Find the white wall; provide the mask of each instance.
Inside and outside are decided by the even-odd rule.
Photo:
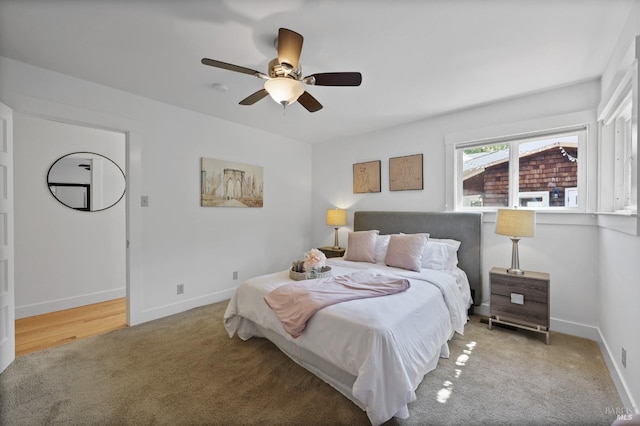
[[[130,300],[134,300],[130,315],[134,324],[228,298],[243,279],[285,268],[311,246],[310,232],[311,152],[309,145],[224,121],[4,58],[0,58],[0,101],[23,113],[40,113],[60,119],[120,130],[127,132],[129,156],[127,165],[131,250],[132,263],[128,269],[134,281],[130,284]],[[264,166],[264,208],[200,208],[200,160],[202,156]],[[139,207],[142,194],[149,196],[149,208]],[[184,295],[176,295],[176,284],[185,284]],[[233,280],[233,271],[238,271],[238,281]],[[22,285],[16,277],[16,289]],[[25,213],[16,210],[16,217]],[[41,286],[58,284],[49,282]]]
[[[125,199],[110,209],[99,212],[76,211],[63,205],[52,196],[46,183],[48,168],[60,157],[77,151],[91,151],[106,156],[123,168],[125,163],[125,134],[50,121],[15,112],[14,117],[14,184],[16,217],[15,222],[15,287],[16,319],[125,296],[126,285],[125,268]]]
[[[601,228],[599,234],[598,257],[597,261],[599,282],[598,305],[599,328],[604,346],[609,353],[613,366],[614,373],[619,376],[631,400],[628,405],[638,407],[640,399],[640,261],[640,237],[612,230]],[[627,362],[625,368],[621,362],[621,354],[623,346],[627,351]]]

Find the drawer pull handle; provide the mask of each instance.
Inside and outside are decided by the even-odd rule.
[[[524,295],[522,294],[515,293],[511,293],[511,303],[523,305],[524,303]]]

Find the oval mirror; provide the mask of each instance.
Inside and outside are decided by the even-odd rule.
[[[73,209],[87,211],[98,211],[107,209],[115,205],[123,198],[125,191],[125,176],[121,168],[113,161],[102,155],[89,152],[75,152],[59,158],[50,168],[47,175],[47,184],[52,195],[65,206]]]

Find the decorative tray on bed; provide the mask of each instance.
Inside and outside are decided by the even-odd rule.
[[[294,271],[292,267],[289,271],[289,277],[292,279],[297,281],[302,280],[311,279],[324,278],[328,277],[332,275],[331,267],[327,266],[323,266],[319,271],[299,272]]]

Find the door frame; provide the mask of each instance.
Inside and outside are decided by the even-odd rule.
[[[14,238],[14,218],[15,212],[13,192],[13,169],[14,165],[13,158],[13,110],[4,103],[0,103],[0,120],[4,122],[3,131],[1,136],[4,146],[0,148],[0,164],[5,167],[2,180],[3,186],[0,190],[0,211],[6,216],[0,226],[4,228],[2,232],[4,241],[0,242],[0,258],[6,261],[5,266],[0,270],[3,275],[0,279],[3,288],[0,288],[0,331],[0,372],[4,371],[15,359],[15,296],[14,267],[15,261]]]
[[[133,202],[141,198],[141,147],[142,143],[140,123],[121,117],[115,116],[73,106],[16,94],[8,93],[3,95],[3,102],[16,112],[48,120],[61,122],[69,124],[118,132],[125,135],[125,147],[126,203],[125,214],[126,252],[126,274],[127,324],[130,326],[142,323],[142,215],[140,203]]]

